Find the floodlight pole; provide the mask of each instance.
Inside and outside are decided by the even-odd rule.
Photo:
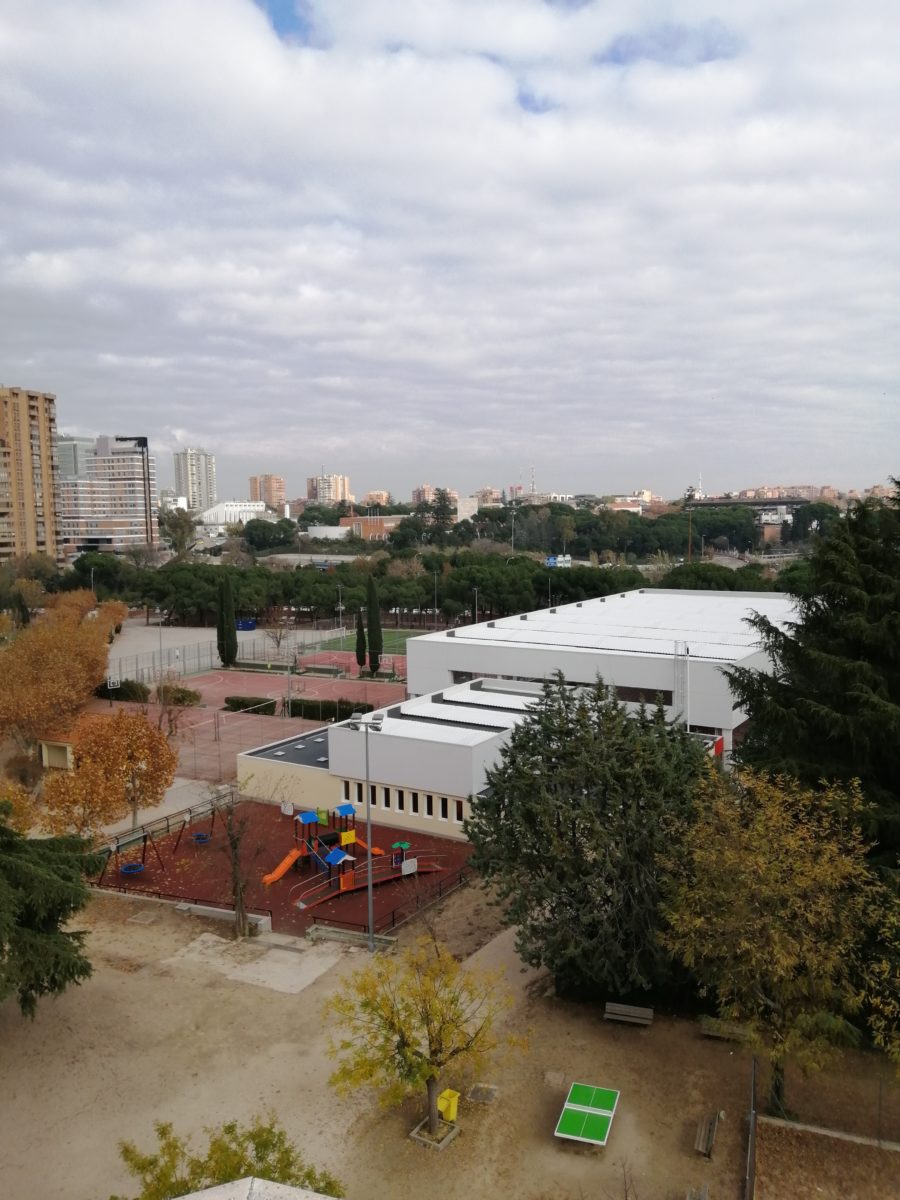
[[[478,588],[476,587],[473,589],[474,593],[474,624],[478,624]]]
[[[370,954],[375,951],[374,934],[374,902],[373,879],[371,815],[371,792],[369,762],[369,727],[368,722],[363,722],[365,742],[365,783],[366,805],[366,837],[367,845],[366,856],[367,878],[367,922],[368,950]]]

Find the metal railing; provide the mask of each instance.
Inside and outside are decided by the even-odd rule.
[[[380,933],[395,929],[411,920],[421,911],[435,903],[468,882],[469,877],[467,868],[463,867],[437,882],[430,888],[417,892],[416,896],[398,906],[386,914],[376,915],[374,923],[374,933]],[[330,926],[355,932],[366,933],[369,929],[365,922],[343,920],[339,918],[320,916],[314,913],[310,915],[314,925]],[[336,898],[341,893],[335,892]]]

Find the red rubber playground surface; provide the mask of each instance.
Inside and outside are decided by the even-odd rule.
[[[242,865],[247,878],[246,903],[250,911],[271,911],[274,931],[297,935],[305,933],[315,918],[365,929],[367,898],[365,889],[339,895],[311,909],[298,910],[290,895],[315,882],[316,876],[307,865],[301,873],[291,868],[281,879],[266,888],[261,877],[274,870],[295,845],[293,837],[294,821],[277,807],[246,800],[235,807],[236,820],[247,824],[242,843]],[[149,894],[231,908],[230,860],[220,817],[211,829],[208,816],[183,833],[176,852],[176,833],[154,838],[161,864],[152,845],[131,847],[109,862],[101,886],[136,894]],[[373,845],[388,852],[393,841],[410,840],[409,858],[424,853],[441,866],[439,871],[378,884],[374,890],[375,930],[386,930],[432,896],[454,883],[472,852],[468,842],[389,829],[373,824]],[[121,867],[142,862],[144,869],[137,874],[122,873]],[[207,844],[196,844],[191,833],[212,834]],[[365,852],[359,849],[359,862],[365,861]],[[357,832],[364,837],[364,827],[361,822]]]
[[[271,671],[250,672],[235,670],[223,670],[189,677],[184,681],[187,686],[201,693],[203,705],[221,709],[227,696],[255,696],[278,699],[287,696],[289,678],[283,670],[274,667]],[[332,678],[301,674],[290,676],[290,694],[294,697],[331,700],[344,699],[371,704],[377,708],[406,698],[406,686],[401,683],[361,680],[357,678]]]

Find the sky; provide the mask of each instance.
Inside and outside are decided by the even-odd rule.
[[[860,488],[900,473],[900,4],[880,0],[348,0],[0,0],[0,383],[56,392],[59,427],[67,433],[149,435],[162,485],[172,481],[171,451],[195,444],[217,454],[220,496],[246,496],[249,473],[283,473],[293,497],[318,470],[348,474],[355,493],[385,487],[402,499],[420,482],[461,490],[535,482],[539,491],[613,493],[646,487],[673,497],[701,479],[706,492],[802,481]]]

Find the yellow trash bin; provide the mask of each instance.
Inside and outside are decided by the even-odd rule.
[[[455,1122],[457,1118],[458,1101],[460,1096],[460,1092],[450,1089],[445,1089],[438,1097],[437,1105],[440,1112],[445,1120],[451,1123]]]

